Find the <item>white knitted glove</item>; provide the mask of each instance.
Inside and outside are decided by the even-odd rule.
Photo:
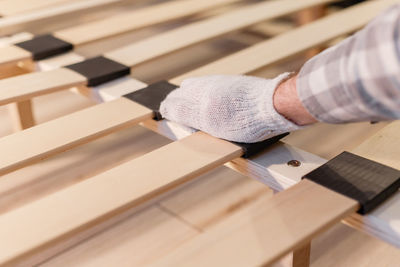
[[[204,131],[216,137],[232,141],[248,143],[252,143],[261,141],[282,133],[296,130],[301,127],[287,120],[276,111],[273,105],[273,95],[276,88],[280,82],[288,77],[290,73],[284,73],[272,80],[248,76],[220,75],[207,76],[187,79],[182,82],[181,87],[171,92],[161,104],[160,111],[164,118]]]

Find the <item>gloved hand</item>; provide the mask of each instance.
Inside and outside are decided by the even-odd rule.
[[[300,127],[285,118],[276,111],[273,104],[273,97],[276,87],[285,79],[289,76],[289,73],[284,73],[274,79],[266,79],[248,76],[230,75],[218,75],[190,78],[183,81],[180,87],[169,94],[161,104],[160,111],[164,118],[195,128],[208,133],[216,137],[232,141],[248,143],[252,143],[261,141],[282,133],[299,129]]]

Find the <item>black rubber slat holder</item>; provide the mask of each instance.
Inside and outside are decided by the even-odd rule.
[[[39,60],[64,53],[69,51],[73,49],[73,45],[70,43],[55,37],[50,34],[44,35],[37,36],[30,40],[25,41],[15,44],[15,45],[24,49],[31,52],[34,60]]]
[[[371,211],[392,195],[397,192],[400,186],[400,171],[395,169],[348,152],[344,152],[303,177],[343,195],[358,201],[360,205],[359,213],[365,214]]]
[[[151,84],[142,89],[135,91],[124,96],[125,97],[150,109],[154,111],[154,119],[158,121],[163,119],[159,111],[160,106],[161,102],[165,99],[167,95],[178,87],[177,86],[166,81],[162,81]]]
[[[144,88],[134,92],[128,94],[123,97],[125,97],[150,109],[154,111],[154,120],[163,120],[159,110],[161,102],[165,99],[167,95],[178,87],[177,86],[166,81],[159,81],[161,82],[154,83]],[[242,157],[247,158],[258,153],[263,150],[267,147],[275,143],[288,134],[289,133],[285,133],[271,138],[261,142],[255,143],[245,143],[231,142],[239,146],[243,149],[243,153]]]
[[[130,74],[130,68],[122,64],[102,56],[91,58],[81,62],[66,66],[68,68],[86,77],[88,81],[88,86],[96,86]]]

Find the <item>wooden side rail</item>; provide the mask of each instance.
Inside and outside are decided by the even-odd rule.
[[[152,111],[147,108],[145,112],[141,111],[134,102],[128,103],[127,99],[120,97],[122,93],[113,91],[114,96],[109,94],[108,99],[116,99],[111,103],[101,104],[88,110],[75,113],[73,117],[65,117],[4,138],[0,139],[0,147],[2,151],[7,151],[16,145],[24,146],[32,143],[33,138],[38,138],[50,132],[56,132],[67,125],[74,130],[68,135],[53,134],[47,142],[35,142],[29,151],[25,150],[17,151],[0,159],[0,174],[4,174],[60,152],[71,148],[112,132],[128,125],[132,125],[152,116]],[[233,74],[246,73],[297,53],[296,49],[279,49],[292,43],[303,36],[312,35],[320,28],[326,35],[322,36],[316,40],[312,38],[302,38],[305,43],[299,43],[299,50],[310,48],[335,36],[323,30],[327,24],[320,21],[332,23],[342,20],[346,17],[333,15],[285,34],[266,41],[203,67],[197,71],[189,73],[193,75],[215,73],[229,73]],[[46,79],[48,72],[25,75],[15,78],[7,79],[9,83],[8,91],[19,90],[13,86],[12,80],[26,78],[26,91],[34,88],[29,77],[36,76],[39,83],[44,82],[49,88],[49,92],[63,88],[68,80],[67,87],[86,85],[84,77],[68,69],[63,68],[52,71],[52,80]],[[144,87],[144,84],[138,81],[133,80],[122,87],[130,88],[129,93]],[[98,121],[93,121],[90,114],[100,114],[107,113],[108,120]],[[172,80],[173,83],[179,84],[182,79],[189,75],[182,75]],[[126,107],[126,115],[120,115],[119,105]],[[354,23],[353,12],[347,12],[347,18]],[[368,4],[369,9],[378,12],[377,6]],[[355,8],[351,11],[359,12],[360,8]],[[108,90],[102,89],[97,89],[100,93]],[[14,98],[13,101],[21,101],[21,98]],[[86,126],[89,128],[81,128],[81,124]],[[357,22],[356,27],[361,27]],[[333,34],[341,34],[340,31]],[[344,31],[349,31],[348,27]],[[138,111],[137,116],[134,114]]]

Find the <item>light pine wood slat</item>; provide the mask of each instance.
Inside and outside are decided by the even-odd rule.
[[[38,95],[38,91],[50,93],[55,91],[62,90],[77,86],[85,86],[87,82],[87,78],[67,68],[61,68],[46,72],[31,73],[27,74],[0,80],[0,105],[27,100]]]
[[[230,143],[214,138],[202,133],[197,133],[187,138],[170,144],[94,177],[17,209],[9,212],[0,217],[0,235],[3,241],[0,245],[0,264],[10,263],[23,255],[50,244],[60,238],[79,230],[89,227],[97,221],[104,219],[130,206],[136,205],[150,198],[220,165],[243,154],[241,148]],[[27,230],[27,220],[34,229]],[[23,231],[24,235],[14,235]],[[43,211],[51,216],[44,216]]]
[[[168,205],[161,204],[161,209],[176,215],[176,208],[187,210],[192,215],[190,220],[180,212],[177,217],[188,225],[194,226],[198,233],[202,232],[235,213],[262,197],[272,197],[272,192],[268,187],[224,167],[221,167],[200,177],[195,181],[169,193],[167,197]],[[117,226],[96,235],[92,238],[69,249],[46,262],[43,266],[108,266],[112,265],[125,266],[131,266],[136,263],[137,258],[149,257],[146,263],[150,263],[161,256],[156,252],[158,256],[149,256],[150,249],[154,243],[171,251],[190,240],[188,239],[176,246],[171,246],[170,235],[175,232],[175,227],[164,228],[165,233],[160,232],[156,242],[151,238],[141,238],[141,234],[131,235],[126,239],[126,229],[133,229],[128,232],[137,230],[136,223],[127,222],[124,230]],[[132,256],[132,250],[137,246],[145,250],[144,253],[138,251]],[[142,233],[153,232],[150,227],[142,230]],[[154,224],[154,229],[159,229]],[[101,247],[101,253],[97,248]]]
[[[338,222],[344,217],[354,212],[358,206],[357,202],[308,181],[304,181],[297,185],[268,199],[263,199],[223,221],[212,229],[180,247],[151,266],[183,266],[190,262],[190,266],[267,266],[298,246],[304,244],[316,235]]]
[[[20,61],[29,60],[32,58],[32,54],[28,51],[19,47],[15,46],[8,46],[0,48],[0,61],[1,67],[6,67],[10,65],[15,65]]]
[[[68,116],[60,118],[27,130],[0,139],[0,146],[5,151],[9,151],[12,153],[6,153],[1,157],[0,164],[0,176],[32,163],[43,159],[51,155],[62,152],[76,146],[78,144],[86,143],[90,141],[132,125],[136,124],[147,119],[151,119],[153,115],[152,111],[125,98],[122,98],[100,105],[88,108],[80,112],[73,113]],[[81,121],[85,120],[89,123],[83,124],[76,124],[75,121]],[[18,152],[12,152],[17,147],[25,148]],[[38,141],[43,139],[43,133],[45,133],[46,141]]]
[[[158,257],[161,257],[178,247],[183,243],[200,233],[188,225],[187,225],[174,216],[161,209],[156,204],[146,209],[130,216],[113,225],[93,238],[87,240],[62,254],[34,266],[91,266],[96,267],[105,266],[116,266],[120,267],[125,266],[144,266]],[[32,261],[27,261],[28,266]]]

